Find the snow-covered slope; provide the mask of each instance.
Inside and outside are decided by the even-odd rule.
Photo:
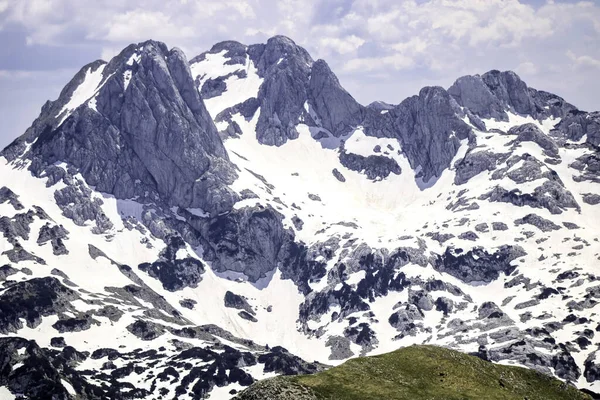
[[[413,343],[438,344],[477,354],[492,361],[536,368],[584,388],[600,391],[597,351],[600,241],[600,120],[598,114],[581,112],[559,97],[527,87],[514,73],[493,71],[481,76],[460,78],[451,88],[424,88],[421,93],[396,105],[361,107],[341,86],[324,61],[315,61],[289,38],[275,37],[263,44],[249,46],[223,41],[187,63],[181,52],[152,41],[130,46],[108,63],[97,62],[83,68],[55,102],[48,103],[27,133],[4,150],[0,159],[0,280],[0,351],[6,361],[0,380],[0,391],[34,397],[51,389],[61,398],[228,398],[255,380],[281,373],[307,373],[359,355],[383,353]]]

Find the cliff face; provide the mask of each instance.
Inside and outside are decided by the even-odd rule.
[[[0,393],[24,393],[31,398],[156,398],[227,398],[265,376],[311,373],[360,355],[379,354],[419,342],[458,349],[495,362],[512,362],[598,392],[598,348],[593,345],[599,294],[597,270],[600,208],[600,126],[598,113],[580,111],[556,95],[528,87],[515,73],[497,71],[459,78],[450,88],[428,87],[395,105],[376,102],[364,108],[342,86],[325,61],[316,60],[289,38],[278,36],[250,47],[234,41],[220,42],[188,63],[182,52],[153,41],[131,45],[107,63],[99,60],[82,68],[54,102],[47,102],[30,128],[0,154],[0,336]]]
[[[40,176],[47,167],[59,162],[64,162],[78,169],[87,182],[99,190],[125,199],[152,193],[170,205],[201,208],[215,214],[230,209],[236,197],[226,188],[236,176],[213,122],[195,89],[186,58],[177,48],[169,51],[163,43],[149,41],[128,47],[109,63],[95,62],[83,68],[67,86],[57,101],[45,105],[40,116],[24,136],[6,148],[2,154],[12,161],[26,149],[24,157],[33,160],[31,167],[33,173]]]

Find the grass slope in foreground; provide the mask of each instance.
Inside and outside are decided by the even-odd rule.
[[[421,345],[403,348],[383,355],[353,359],[339,366],[317,374],[289,377],[277,377],[258,382],[239,394],[235,399],[242,400],[387,400],[465,400],[469,399],[538,400],[592,399],[588,395],[556,379],[526,368],[495,364],[452,350],[434,346],[426,346]]]

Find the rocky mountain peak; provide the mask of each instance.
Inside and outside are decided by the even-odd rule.
[[[508,121],[508,111],[521,115],[528,115],[536,119],[544,119],[549,117],[562,118],[571,110],[576,108],[560,97],[546,92],[538,91],[529,87],[514,71],[503,71],[493,70],[481,75],[465,76],[458,79],[448,90],[449,92],[461,106],[468,108],[471,112],[481,118],[487,119],[492,118],[503,121]]]
[[[309,54],[303,47],[299,46],[291,39],[285,36],[280,35],[269,38],[265,44],[258,44],[249,47],[248,52],[250,56],[257,68],[260,76],[264,76],[271,67],[276,66],[283,69],[287,67],[292,68],[298,72],[303,72],[311,67],[313,60]]]
[[[127,198],[154,193],[173,206],[205,208],[209,212],[222,212],[231,206],[233,199],[225,186],[235,175],[215,126],[194,86],[187,59],[179,49],[169,49],[161,42],[148,41],[135,45],[130,45],[107,64],[97,62],[85,67],[63,92],[58,100],[45,110],[20,141],[9,147],[3,152],[13,158],[27,142],[31,144],[26,157],[34,161],[29,168],[38,176],[56,163],[65,162],[78,168],[86,180],[103,191],[121,198]],[[60,105],[60,112],[55,112]]]
[[[234,41],[221,42],[188,62],[183,52],[154,41],[132,44],[107,63],[100,60],[87,65],[70,81],[56,101],[47,103],[28,131],[3,151],[0,158],[0,335],[0,358],[7,364],[0,372],[0,394],[24,392],[29,398],[149,398],[160,397],[228,399],[257,379],[278,374],[309,373],[356,356],[384,352],[417,342],[455,348],[489,360],[526,366],[590,389],[600,389],[600,354],[594,345],[600,290],[597,270],[600,193],[600,113],[580,111],[558,96],[528,87],[515,73],[494,71],[460,78],[449,88],[430,86],[395,105],[377,103],[364,107],[347,92],[324,60],[313,61],[307,51],[281,35],[250,47]],[[42,374],[47,378],[42,386],[30,384]]]
[[[225,41],[219,42],[212,46],[210,50],[199,55],[191,59],[190,62],[191,65],[205,60],[207,54],[218,54],[224,52],[224,55],[228,60],[229,65],[235,64],[239,64],[244,65],[246,62],[247,54],[246,52],[248,47],[236,41],[229,40]]]

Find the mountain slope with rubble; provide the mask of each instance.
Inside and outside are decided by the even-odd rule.
[[[256,380],[280,374],[311,373],[360,355],[375,355],[413,344],[438,344],[499,363],[526,366],[587,389],[600,391],[596,309],[600,296],[597,268],[600,257],[600,114],[581,111],[558,96],[528,87],[515,73],[494,71],[460,78],[449,88],[429,87],[396,105],[377,103],[364,107],[345,91],[324,60],[315,60],[292,40],[279,36],[257,46],[225,41],[189,61],[181,51],[153,41],[132,45],[108,62],[97,61],[83,67],[54,102],[47,102],[30,128],[0,153],[0,280],[0,326],[1,356],[0,395],[38,397],[51,392],[59,398],[229,398]]]

